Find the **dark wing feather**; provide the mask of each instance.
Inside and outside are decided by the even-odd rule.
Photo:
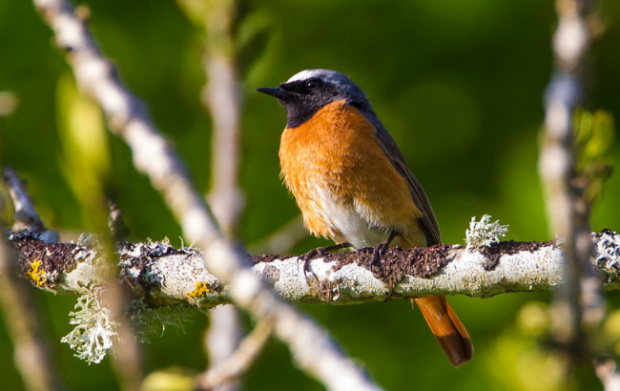
[[[405,160],[396,143],[379,120],[373,110],[369,107],[357,106],[360,111],[375,127],[378,141],[391,163],[400,175],[404,177],[408,184],[410,192],[416,206],[422,213],[419,219],[420,225],[426,236],[428,246],[441,243],[441,236],[439,227],[431,205],[423,189],[407,165]]]

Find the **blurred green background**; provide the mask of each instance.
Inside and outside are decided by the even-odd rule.
[[[247,203],[239,234],[246,244],[254,244],[299,214],[279,178],[277,150],[286,115],[275,100],[253,91],[256,87],[275,86],[303,68],[330,68],[348,74],[369,96],[376,112],[390,131],[431,200],[446,243],[462,243],[470,217],[488,214],[510,226],[509,240],[550,240],[537,170],[538,138],[543,116],[542,97],[552,69],[550,43],[556,20],[553,1],[485,0],[456,1],[270,0],[249,2],[249,12],[242,28],[263,33],[261,54],[245,65],[242,181]],[[53,46],[50,29],[40,20],[31,2],[0,0],[0,91],[11,91],[19,105],[9,116],[0,116],[0,157],[3,164],[11,164],[28,180],[31,192],[47,225],[67,233],[91,230],[81,161],[90,157],[115,194],[130,229],[130,240],[170,238],[179,246],[180,229],[149,182],[133,169],[129,150],[119,139],[98,132],[97,111],[82,122],[70,112],[77,97],[63,53]],[[563,388],[554,378],[555,363],[538,350],[533,334],[519,324],[521,306],[530,301],[549,302],[550,294],[509,294],[485,300],[454,296],[450,301],[471,334],[477,351],[471,363],[455,371],[446,359],[417,311],[412,311],[407,301],[358,306],[304,306],[380,384],[389,390],[550,390]],[[201,191],[208,191],[210,167],[210,117],[200,104],[200,91],[206,81],[201,66],[204,35],[192,25],[174,1],[96,0],[83,2],[92,9],[91,26],[104,53],[116,63],[122,78],[147,104],[160,129],[177,145]],[[620,119],[620,1],[605,0],[600,11],[607,30],[593,48],[586,109],[604,109]],[[67,319],[76,299],[37,292],[55,346],[57,362],[72,390],[118,390],[108,360],[91,367],[75,358],[60,338],[72,329]],[[147,372],[179,365],[199,372],[207,364],[200,342],[209,319],[196,311],[184,334],[171,329],[145,347]],[[246,390],[319,390],[323,387],[295,368],[284,345],[273,340],[246,378]],[[593,230],[620,229],[620,176],[613,175],[592,215]],[[12,363],[13,347],[0,323],[0,361],[2,390],[24,389]],[[590,371],[584,368],[568,389],[602,389]],[[69,130],[73,127],[91,130],[91,150],[78,150]],[[300,253],[329,242],[307,238],[293,250]],[[612,307],[620,305],[617,293],[606,294]],[[620,150],[616,145],[611,153],[617,162]]]

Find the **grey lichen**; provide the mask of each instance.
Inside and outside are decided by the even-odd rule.
[[[70,324],[77,325],[70,333],[61,339],[61,342],[66,343],[76,352],[75,356],[89,363],[100,363],[106,355],[108,350],[113,347],[113,340],[116,335],[116,327],[119,325],[112,318],[110,309],[104,306],[91,294],[84,294],[78,298],[75,308],[80,310],[69,314],[71,318]]]
[[[470,228],[466,232],[466,241],[468,250],[474,250],[490,246],[491,244],[500,242],[500,237],[505,237],[508,231],[508,225],[499,225],[499,220],[491,223],[491,216],[484,214],[478,223],[475,216],[470,220]]]

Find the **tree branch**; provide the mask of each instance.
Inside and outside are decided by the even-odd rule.
[[[15,349],[14,356],[15,366],[20,373],[26,389],[30,391],[58,391],[67,389],[53,358],[54,354],[46,332],[38,304],[33,295],[33,291],[29,289],[23,280],[16,279],[17,271],[17,254],[10,249],[4,238],[0,238],[0,296],[0,303],[7,330]],[[14,227],[25,228],[36,230],[40,236],[49,240],[59,237],[54,231],[47,231],[34,208],[32,200],[26,191],[25,183],[20,180],[13,169],[7,167],[5,171],[4,180],[8,185],[16,212],[15,216]]]
[[[304,256],[260,255],[252,257],[252,272],[267,282],[280,297],[290,302],[350,304],[403,299],[430,295],[461,294],[476,297],[488,297],[503,293],[553,290],[564,283],[562,250],[555,242],[502,242],[477,250],[468,250],[462,246],[437,245],[429,248],[391,249],[383,256],[379,265],[372,266],[372,249],[364,249],[358,252],[342,252],[312,259],[307,280],[303,271]],[[123,243],[118,246],[121,276],[147,304],[155,307],[164,305],[183,304],[204,308],[209,308],[234,302],[230,287],[205,268],[200,250],[195,248],[176,249],[164,243]],[[83,294],[97,286],[104,280],[100,250],[94,240],[83,240],[79,243],[46,243],[26,233],[11,233],[9,240],[19,252],[22,275],[39,287],[57,293]],[[606,290],[620,290],[620,235],[607,230],[591,235],[597,255],[591,260]],[[36,261],[40,267],[35,270]]]

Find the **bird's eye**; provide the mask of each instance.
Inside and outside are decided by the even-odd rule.
[[[306,84],[306,87],[309,89],[314,89],[320,86],[321,85],[321,81],[316,79],[311,79],[313,80],[309,80]]]

